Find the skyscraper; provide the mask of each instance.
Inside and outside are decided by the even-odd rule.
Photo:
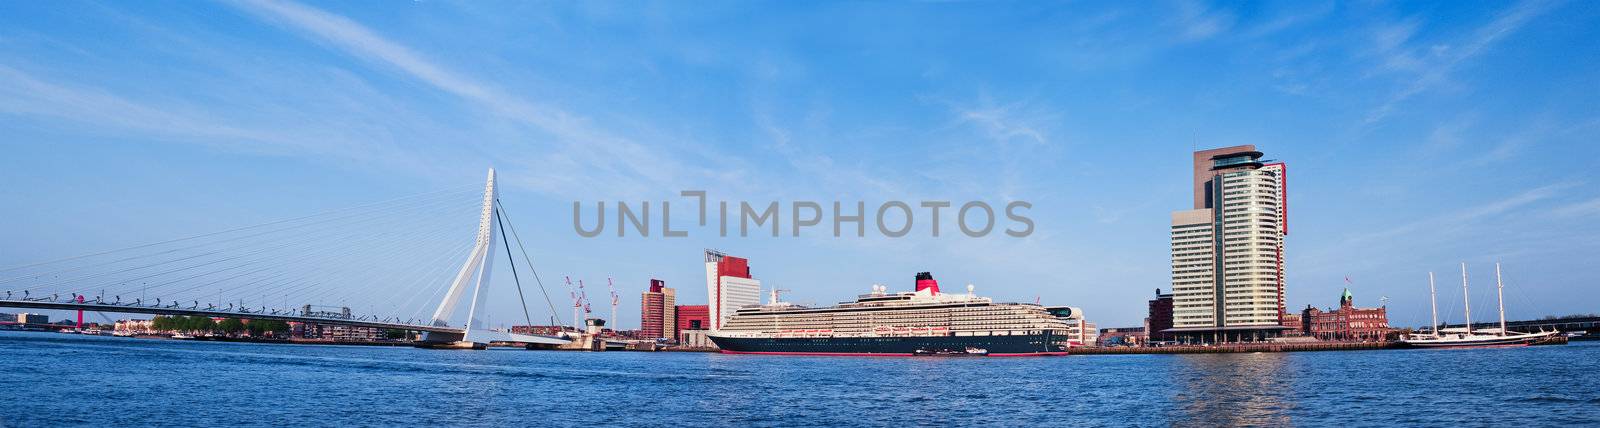
[[[646,338],[673,338],[677,337],[676,307],[675,290],[664,286],[664,281],[657,279],[651,279],[651,284],[648,290],[642,293],[641,308],[641,333]]]
[[[1287,234],[1286,203],[1286,164],[1261,160],[1263,154],[1250,145],[1193,152],[1193,209],[1172,213],[1171,230],[1172,284],[1174,297],[1173,326],[1169,331],[1187,340],[1230,341],[1274,336],[1283,330],[1284,300],[1283,237]]]
[[[708,308],[711,325],[709,330],[719,330],[726,319],[732,315],[735,310],[743,306],[759,304],[759,299],[761,282],[751,277],[747,259],[727,255],[718,251],[707,249],[705,253],[705,261],[708,292]]]

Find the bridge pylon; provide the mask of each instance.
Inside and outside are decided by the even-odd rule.
[[[461,348],[484,349],[490,342],[511,342],[527,344],[559,345],[567,343],[567,339],[493,331],[483,317],[497,245],[504,236],[500,229],[497,182],[495,170],[490,168],[487,176],[478,231],[474,248],[459,270],[448,291],[433,315],[430,324],[436,327],[449,327],[452,331],[432,331],[425,333],[418,346],[432,348]],[[465,302],[467,309],[464,325],[452,324],[455,315]]]
[[[478,316],[484,309],[493,264],[499,226],[495,220],[498,214],[496,204],[498,193],[495,170],[490,168],[487,176],[476,243],[432,317],[431,324],[439,327],[451,326],[452,319],[462,304],[463,297],[467,298],[467,314],[463,333],[428,332],[423,336],[423,343],[438,347],[464,347],[481,348],[494,338],[474,336],[494,336],[484,334],[489,327]]]

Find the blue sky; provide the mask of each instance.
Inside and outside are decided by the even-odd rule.
[[[1189,150],[1249,143],[1290,165],[1289,306],[1334,306],[1348,275],[1359,305],[1387,295],[1395,324],[1426,324],[1426,271],[1453,279],[1458,261],[1472,263],[1479,305],[1492,306],[1489,262],[1505,262],[1511,317],[1599,311],[1600,181],[1600,7],[1591,2],[945,3],[674,3],[402,2],[320,4],[244,1],[147,3],[12,2],[0,10],[0,267],[285,218],[479,181],[489,165],[501,170],[503,194],[542,273],[598,280],[615,276],[622,290],[622,327],[637,326],[637,293],[655,276],[680,289],[682,303],[704,302],[700,249],[710,246],[751,258],[754,274],[801,302],[832,303],[880,283],[907,290],[917,270],[1003,300],[1079,305],[1104,327],[1140,324],[1151,292],[1168,284],[1168,213],[1189,205]],[[672,201],[685,189],[705,189],[713,199],[772,201],[1030,200],[1037,229],[1029,238],[720,238],[693,228],[689,238],[579,238],[571,226],[571,201]]]

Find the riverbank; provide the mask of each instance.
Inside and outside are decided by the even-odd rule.
[[[1251,343],[1198,346],[1125,347],[1089,347],[1073,348],[1068,355],[1116,355],[1139,354],[1200,354],[1223,353],[1346,351],[1401,349],[1414,349],[1400,342],[1294,342],[1292,343]],[[1568,344],[1568,338],[1564,336],[1555,336],[1546,341],[1531,346]]]
[[[340,341],[316,339],[289,339],[215,336],[200,336],[186,339],[174,338],[168,335],[148,334],[138,334],[128,338],[137,339],[170,340],[177,341],[201,341],[247,343],[280,344],[311,345],[369,346],[413,346],[413,342],[405,341]],[[71,333],[64,333],[56,332],[62,334],[73,334]]]
[[[1191,354],[1216,353],[1283,352],[1338,351],[1393,349],[1398,348],[1398,344],[1389,342],[1314,342],[1312,343],[1256,343],[1203,346],[1122,347],[1084,347],[1071,349],[1068,355],[1110,355],[1133,354]]]

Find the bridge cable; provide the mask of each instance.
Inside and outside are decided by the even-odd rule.
[[[443,193],[457,190],[453,188],[448,188],[414,195],[409,195],[352,207],[327,211],[310,215],[303,216],[247,226],[189,236],[185,237],[150,243],[92,253],[21,265],[0,268],[0,272],[11,271],[25,268],[51,264],[120,252],[134,249],[145,248],[165,244],[185,241],[212,236],[301,220],[347,211],[377,206],[393,202],[426,195]]]
[[[552,325],[560,325],[558,314],[553,303],[549,297],[546,289],[543,285],[531,260],[527,253],[523,244],[514,227],[514,222],[508,221],[505,223],[510,226],[512,237],[517,241],[519,250],[523,253],[525,261],[533,275],[549,307],[552,320]],[[497,198],[495,202],[498,208],[497,212],[509,219],[509,215]],[[579,320],[574,320],[575,323]]]
[[[512,257],[509,241],[506,236],[505,225],[498,210],[497,209],[495,221],[500,225],[500,233],[502,236],[502,242],[505,247],[508,259],[519,296],[519,301],[522,306],[526,321],[531,333],[534,325],[531,320],[521,285],[520,280],[515,267],[514,257]],[[494,201],[498,206],[498,200]]]
[[[237,248],[222,248],[211,251],[168,260],[159,261],[149,264],[124,268],[119,270],[102,272],[38,285],[21,289],[32,291],[44,289],[50,287],[113,274],[124,273],[181,261],[230,252]],[[34,278],[44,275],[66,272],[113,264],[118,262],[127,261],[152,255],[144,255],[91,265],[60,270],[0,280],[0,284],[20,279]],[[291,227],[234,238],[214,243],[208,243],[182,248],[168,250],[153,255],[158,255],[207,246],[244,238],[248,238],[285,230],[312,225],[316,222],[304,225]],[[255,244],[263,244],[301,238],[296,236],[290,236],[279,238],[269,239]],[[433,208],[438,202],[430,202],[429,204],[406,209]],[[391,222],[400,219],[391,217],[385,220]],[[390,212],[379,216],[389,216]],[[318,223],[328,222],[332,220],[325,220]],[[335,225],[334,230],[340,230]]]

